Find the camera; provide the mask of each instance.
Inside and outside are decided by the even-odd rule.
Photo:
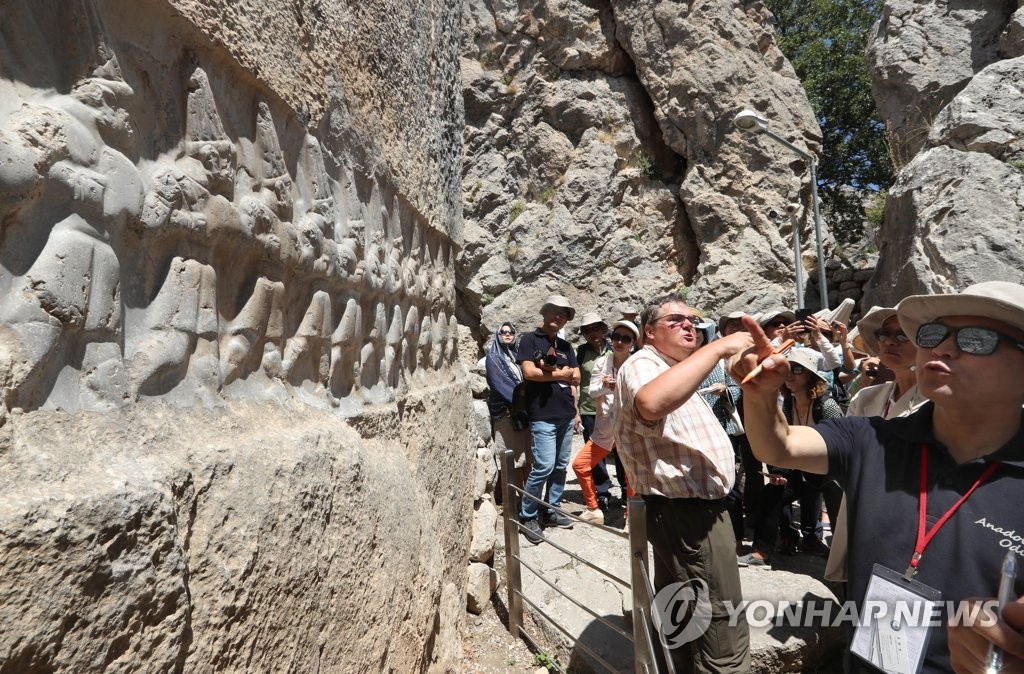
[[[543,364],[549,367],[555,367],[557,364],[557,355],[538,351],[534,355],[533,360],[536,362],[543,362]]]

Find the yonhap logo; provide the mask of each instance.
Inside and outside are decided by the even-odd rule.
[[[654,597],[652,617],[656,628],[661,635],[663,643],[669,648],[676,648],[699,638],[709,627],[712,614],[708,585],[702,579],[692,579],[684,582],[671,583],[660,590]]]

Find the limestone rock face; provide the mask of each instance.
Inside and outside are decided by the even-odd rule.
[[[910,294],[955,292],[971,284],[989,280],[1020,281],[1024,260],[1024,172],[986,154],[975,152],[962,152],[946,147],[937,147],[922,152],[901,171],[897,181],[891,190],[886,212],[886,224],[903,223],[901,227],[892,227],[884,239],[872,284],[872,297],[890,298],[891,303]]]
[[[772,129],[814,152],[820,132],[798,81],[772,40],[769,17],[761,11],[705,2],[694,8],[671,2],[582,2],[578,0],[537,0],[517,3],[468,0],[463,15],[462,71],[466,117],[463,175],[465,235],[458,262],[458,280],[464,290],[459,318],[477,329],[477,340],[486,340],[500,321],[511,320],[522,330],[534,325],[544,296],[554,292],[568,296],[581,311],[595,310],[608,320],[666,291],[682,290],[695,306],[756,310],[794,301],[791,225],[783,210],[786,203],[810,199],[805,164],[784,148],[735,131],[731,119],[741,108],[753,106],[772,119]],[[805,214],[797,224],[808,227]]]
[[[894,148],[905,162],[891,190],[882,227],[878,233],[879,261],[866,291],[864,304],[892,305],[910,293],[955,292],[971,284],[989,280],[1020,282],[1024,247],[1024,183],[1021,115],[1024,111],[1024,59],[1020,55],[1021,13],[1009,7],[1014,3],[984,2],[953,6],[945,2],[914,3],[889,0],[869,50],[875,98],[894,136]]]
[[[940,111],[982,69],[999,59],[999,40],[1013,11],[1009,3],[999,0],[981,0],[969,3],[954,3],[941,0],[918,2],[911,0],[887,0],[867,50],[868,65],[872,72],[872,89],[876,103],[887,125],[894,157],[898,165],[906,164],[925,144],[931,124]]]
[[[457,78],[459,5],[370,0],[351,10],[346,3],[13,0],[0,4],[0,471],[0,576],[0,671],[454,671],[459,661],[477,439],[470,437],[471,400],[459,354],[454,255],[460,243],[459,140],[463,125]]]

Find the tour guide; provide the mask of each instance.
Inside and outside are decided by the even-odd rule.
[[[720,360],[741,352],[753,343],[746,332],[737,332],[698,349],[695,325],[702,322],[677,294],[654,299],[641,315],[644,346],[620,367],[617,377],[615,402],[616,412],[615,436],[621,459],[632,486],[645,499],[648,537],[653,549],[655,590],[659,591],[675,583],[704,585],[712,609],[708,630],[692,642],[676,644],[671,656],[678,672],[740,673],[749,671],[749,631],[743,614],[730,626],[727,603],[738,604],[743,600],[736,558],[736,541],[724,500],[735,482],[735,460],[731,441],[709,405],[695,392]]]
[[[739,380],[764,359],[764,370],[744,386],[745,425],[754,453],[766,463],[832,476],[845,488],[849,510],[849,596],[860,604],[874,603],[882,591],[904,605],[935,605],[939,624],[946,624],[949,610],[968,597],[993,597],[999,588],[1001,563],[1009,550],[1024,558],[1022,504],[1024,484],[1024,434],[1021,427],[1024,402],[1024,286],[1005,282],[987,282],[971,286],[959,294],[907,297],[897,307],[900,326],[919,346],[916,362],[919,391],[931,401],[909,416],[893,419],[850,417],[829,421],[814,427],[789,427],[778,409],[777,392],[790,369],[785,356],[771,354],[771,344],[752,318],[742,319],[754,337],[754,346],[733,361],[733,373]],[[1004,623],[989,629],[903,624],[890,613],[885,619],[870,620],[854,630],[849,664],[854,671],[948,672],[983,671],[986,643],[977,635],[999,633],[1009,667],[1003,671],[1021,672],[1024,640]],[[1012,597],[1020,597],[1024,584],[1018,574]],[[1012,610],[1003,614],[1011,623],[1019,621],[1019,612]]]

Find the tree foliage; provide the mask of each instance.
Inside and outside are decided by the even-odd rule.
[[[893,180],[893,169],[887,146],[884,127],[871,94],[870,80],[864,56],[869,34],[881,11],[882,0],[764,0],[764,4],[774,15],[774,28],[781,49],[793,66],[805,89],[823,133],[823,153],[818,172],[819,191],[834,234],[841,243],[855,241],[864,235],[864,200],[890,186]]]

